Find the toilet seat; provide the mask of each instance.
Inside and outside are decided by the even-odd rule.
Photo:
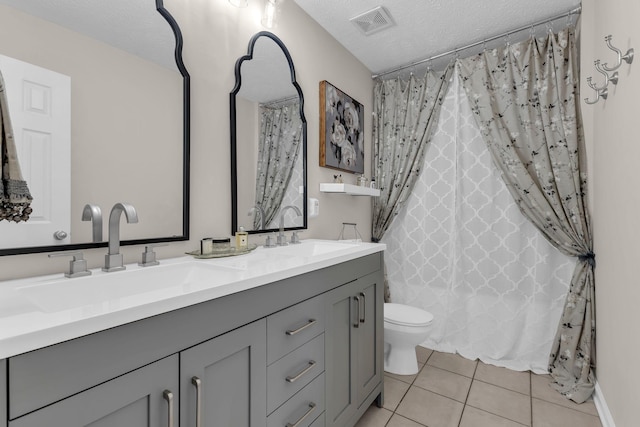
[[[430,313],[421,309],[401,304],[385,303],[384,306],[384,321],[394,325],[411,327],[428,326],[432,321],[434,316]]]

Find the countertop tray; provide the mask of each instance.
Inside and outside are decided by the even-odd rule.
[[[254,244],[250,244],[245,248],[237,248],[232,246],[227,249],[223,250],[215,251],[209,254],[202,254],[200,250],[190,251],[192,252],[186,252],[186,254],[190,255],[197,259],[207,259],[227,257],[241,255],[246,254],[256,249],[258,245]]]

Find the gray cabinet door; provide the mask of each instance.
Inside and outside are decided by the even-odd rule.
[[[174,355],[77,394],[54,404],[9,422],[9,427],[145,427],[153,426],[169,427],[169,416],[172,415],[174,427],[178,425],[178,356]],[[169,396],[165,391],[170,393],[173,401],[169,402]]]
[[[181,426],[195,426],[198,411],[202,427],[266,427],[266,321],[263,319],[242,327],[193,347],[180,353]]]
[[[353,415],[356,409],[356,397],[354,384],[356,383],[355,371],[351,369],[354,350],[356,343],[355,339],[358,328],[354,326],[358,324],[357,312],[357,302],[354,298],[358,289],[358,282],[355,281],[327,293],[327,309],[325,339],[325,371],[326,383],[325,414],[327,427],[344,426]]]
[[[326,427],[341,427],[355,423],[357,414],[365,410],[362,405],[371,403],[371,399],[367,399],[382,382],[383,374],[383,283],[380,274],[372,274],[356,280],[332,291],[327,294],[327,311],[325,336],[326,406]]]
[[[360,299],[360,321],[356,336],[356,357],[352,359],[355,363],[352,367],[356,370],[357,404],[359,408],[365,400],[382,380],[383,376],[383,289],[383,284],[377,282],[378,276],[368,276],[358,280],[358,291],[357,295]]]
[[[6,427],[7,417],[7,392],[8,388],[7,381],[7,373],[6,360],[0,360],[0,427]]]

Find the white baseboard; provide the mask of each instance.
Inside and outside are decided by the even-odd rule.
[[[598,382],[596,381],[594,394],[593,395],[594,403],[596,407],[600,419],[603,427],[615,427],[615,423],[607,405],[603,394]]]

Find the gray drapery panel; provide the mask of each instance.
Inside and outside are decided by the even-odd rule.
[[[300,143],[302,139],[302,125],[300,113],[299,101],[276,107],[271,107],[267,105],[260,105],[260,133],[259,133],[255,204],[263,208],[265,226],[271,223],[280,210],[281,205],[291,178],[292,172],[300,151]],[[260,222],[257,214],[254,218],[254,229],[258,229]]]
[[[408,81],[403,81],[399,78],[377,82],[374,88],[374,106],[373,145],[374,157],[373,172],[382,195],[373,199],[372,241],[379,241],[386,231],[404,202],[410,193],[422,167],[425,150],[436,126],[441,105],[448,88],[453,68],[451,64],[444,72],[440,73],[430,70],[425,74],[424,78],[417,78],[412,75]]]
[[[403,81],[399,78],[392,80],[378,81],[374,87],[373,158],[373,173],[381,193],[373,202],[372,239],[375,243],[381,239],[410,193],[420,172],[423,162],[426,147],[436,127],[441,106],[449,86],[453,67],[452,63],[441,74],[429,69],[422,79],[411,75],[409,81]],[[385,301],[390,301],[389,289],[385,278],[384,293]]]
[[[4,220],[16,222],[27,221],[32,211],[30,206],[32,198],[26,182],[23,179],[18,159],[9,112],[9,108],[5,90],[5,85],[1,72],[0,75],[0,193],[0,221]]]
[[[549,370],[555,381],[554,387],[568,398],[579,403],[584,402],[593,392],[595,381],[592,369],[595,363],[595,306],[594,259],[590,221],[587,209],[586,168],[583,128],[579,105],[579,62],[574,28],[570,28],[558,33],[493,50],[459,61],[460,76],[482,134],[509,190],[522,212],[554,246],[567,255],[579,258],[570,286],[563,313],[551,351]]]

